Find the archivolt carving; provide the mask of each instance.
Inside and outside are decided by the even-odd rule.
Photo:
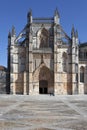
[[[41,79],[41,78],[46,80],[47,79],[48,80],[50,80],[51,78],[52,83],[54,78],[53,77],[53,71],[52,71],[48,68],[46,66],[43,62],[36,70],[33,74],[33,80],[38,81]],[[45,78],[46,78],[46,79],[45,79]]]

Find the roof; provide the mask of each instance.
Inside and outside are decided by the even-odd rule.
[[[0,70],[5,71],[6,71],[6,68],[4,66],[0,66]]]
[[[79,44],[79,47],[83,47],[87,46],[87,42]]]

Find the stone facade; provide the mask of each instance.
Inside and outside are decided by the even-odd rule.
[[[7,71],[5,67],[1,66],[0,67],[0,94],[6,94],[6,75]]]
[[[13,26],[11,32],[9,32],[8,39],[8,65],[9,83],[8,85],[10,93],[15,94],[28,94],[32,95],[39,94],[48,94],[52,93],[56,95],[63,94],[86,94],[87,92],[87,80],[86,82],[87,76],[87,71],[86,67],[87,63],[87,44],[82,44],[80,45],[78,41],[78,32],[76,32],[73,26],[71,32],[71,37],[68,36],[63,29],[60,23],[60,16],[57,9],[56,9],[54,13],[54,17],[50,18],[33,18],[32,13],[30,10],[27,16],[27,23],[23,29],[18,36],[16,36],[15,29]],[[84,56],[85,54],[85,58],[84,60]]]

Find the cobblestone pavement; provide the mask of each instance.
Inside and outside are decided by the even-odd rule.
[[[30,95],[24,96],[5,95],[0,95],[0,130],[87,130],[87,97],[86,95],[82,96],[77,95],[75,96],[51,96],[47,95],[35,96],[28,96]]]

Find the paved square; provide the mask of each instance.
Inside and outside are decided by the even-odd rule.
[[[86,95],[82,96],[77,95],[75,96],[51,96],[47,95],[35,96],[28,96],[30,95],[24,96],[4,95],[0,95],[0,130],[87,130],[87,97]]]

